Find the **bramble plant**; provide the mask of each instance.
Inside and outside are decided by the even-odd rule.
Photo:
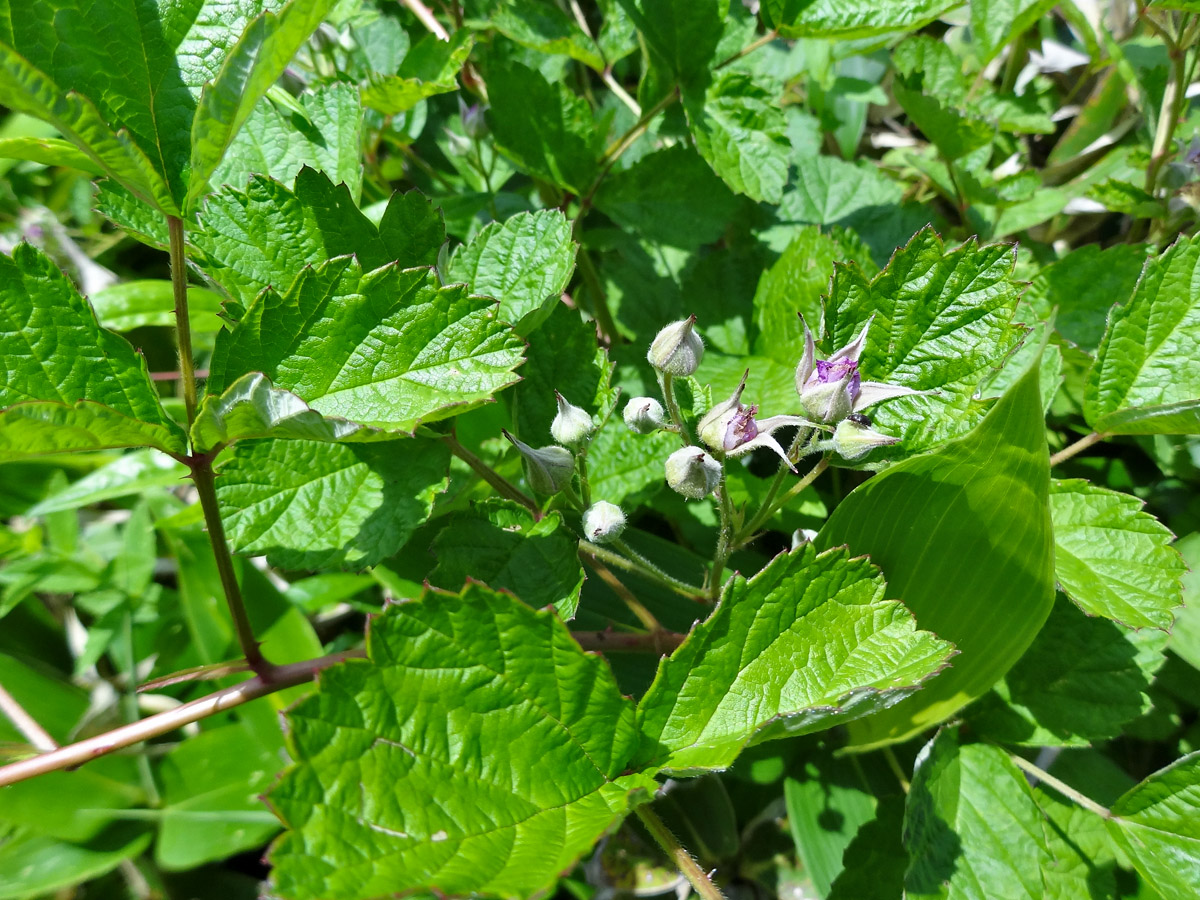
[[[519,0],[464,2],[0,0],[0,357],[0,854],[0,896],[351,900],[398,895],[592,898],[662,894],[843,900],[1194,897],[1200,880],[1200,583],[1184,563],[1200,561],[1200,99],[1200,4],[949,0]]]

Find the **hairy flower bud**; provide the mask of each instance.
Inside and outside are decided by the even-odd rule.
[[[693,446],[683,448],[672,453],[665,463],[666,480],[673,490],[690,499],[701,499],[709,495],[718,485],[721,473],[721,465],[702,449]]]
[[[897,443],[899,438],[882,434],[850,417],[839,422],[834,432],[830,443],[835,452],[847,460],[857,460],[876,448]]]
[[[524,460],[526,476],[530,486],[536,493],[549,494],[556,493],[568,486],[573,475],[575,462],[572,454],[562,447],[552,446],[535,449],[515,438],[506,431],[502,431],[505,437],[517,448]]]
[[[596,543],[606,543],[616,539],[624,529],[626,522],[625,514],[618,506],[607,501],[597,501],[583,515],[583,531],[586,539]]]
[[[663,373],[674,376],[690,376],[696,372],[703,357],[703,343],[694,328],[696,319],[694,315],[686,319],[672,323],[661,330],[652,342],[647,358],[651,365]]]
[[[552,437],[559,443],[566,446],[575,446],[587,440],[594,428],[592,419],[585,409],[570,404],[555,390],[558,410],[550,428]]]
[[[648,434],[664,428],[666,424],[664,410],[661,404],[653,398],[647,397],[635,397],[628,402],[623,413],[625,423],[630,430],[638,434]]]
[[[459,101],[460,115],[464,132],[473,140],[479,140],[487,136],[489,130],[485,118],[486,107],[480,104],[467,105],[460,96]]]

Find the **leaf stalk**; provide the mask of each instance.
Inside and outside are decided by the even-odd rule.
[[[703,900],[725,900],[724,895],[716,886],[653,810],[647,805],[640,805],[635,811],[642,823],[667,854],[676,867],[687,879]]]

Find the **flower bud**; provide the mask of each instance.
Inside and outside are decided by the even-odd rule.
[[[834,432],[830,443],[833,449],[846,460],[857,460],[876,448],[897,443],[899,438],[888,436],[875,431],[871,428],[858,422],[853,418],[847,418],[839,422]]]
[[[583,518],[583,531],[586,539],[596,543],[606,543],[616,539],[624,529],[626,521],[623,511],[616,505],[606,501],[598,501],[585,512]]]
[[[649,363],[663,373],[674,376],[690,376],[696,372],[703,357],[703,343],[693,328],[696,320],[694,315],[686,319],[675,322],[663,328],[654,339],[647,356]]]
[[[592,419],[585,409],[570,404],[555,390],[558,411],[550,427],[552,437],[559,443],[566,446],[575,446],[587,440],[594,428]]]
[[[485,116],[486,107],[480,104],[467,105],[460,96],[459,101],[460,115],[463,129],[467,136],[473,140],[480,140],[488,134],[488,128]]]
[[[535,449],[515,438],[506,431],[502,431],[505,437],[517,448],[524,460],[526,476],[530,486],[536,493],[549,494],[557,493],[568,486],[574,473],[574,458],[570,451],[558,446],[552,446]]]
[[[671,454],[665,465],[666,480],[673,490],[690,499],[701,499],[709,495],[718,485],[721,473],[721,466],[714,458],[700,448],[692,446],[683,448]]]
[[[630,400],[625,407],[623,415],[625,423],[630,430],[638,434],[648,434],[664,428],[666,424],[663,407],[656,399],[648,397],[635,397]]]

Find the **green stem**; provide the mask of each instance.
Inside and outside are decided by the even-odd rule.
[[[1110,437],[1108,433],[1094,432],[1079,439],[1051,456],[1049,462],[1051,468],[1073,457],[1084,450]]]
[[[519,503],[532,511],[536,516],[540,516],[541,510],[536,501],[524,493],[458,442],[454,436],[447,434],[440,439],[448,446],[452,453],[468,465],[483,480],[497,491],[501,496]]]
[[[588,252],[580,245],[577,257],[578,266],[588,288],[592,303],[591,312],[602,336],[610,345],[616,341],[618,337],[616,325],[608,306],[605,292],[601,280]],[[576,219],[573,238],[578,242],[580,238],[582,215]]]
[[[248,664],[255,674],[267,681],[271,679],[274,667],[263,656],[251,626],[237,580],[227,542],[215,489],[215,477],[210,456],[203,455],[189,458],[192,479],[197,489],[223,589],[233,622],[239,645]]]
[[[1057,778],[1046,772],[1033,763],[1016,754],[1010,753],[1010,759],[1020,768],[1027,773],[1076,803],[1080,806],[1106,819],[1112,816],[1110,810],[1097,803]]]
[[[1154,195],[1159,172],[1170,154],[1170,142],[1186,99],[1187,74],[1186,67],[1188,46],[1176,43],[1169,34],[1164,33],[1163,37],[1167,44],[1170,63],[1170,73],[1161,104],[1150,161],[1146,174],[1145,191]]]
[[[910,790],[910,783],[890,746],[885,746],[882,750],[885,761],[895,776],[904,794],[908,794]]]
[[[586,510],[590,508],[592,504],[590,488],[587,467],[587,453],[588,447],[586,443],[580,448],[576,455],[576,466],[580,487],[580,491],[583,503],[583,509]]]
[[[743,527],[735,538],[734,547],[741,547],[755,536],[756,532],[766,523],[775,512],[808,487],[828,468],[829,462],[828,457],[823,457],[814,467],[789,489],[782,498],[776,501],[773,494],[769,494],[768,498],[753,519]]]
[[[772,42],[778,38],[778,32],[772,29],[750,43],[735,53],[720,62],[714,67],[714,71],[719,70],[748,55],[758,49]]]
[[[722,460],[722,469],[717,491],[720,526],[717,545],[714,555],[710,577],[709,590],[710,599],[715,603],[719,599],[722,583],[722,578],[726,564],[732,552],[734,536],[734,526],[733,522],[734,512],[727,485],[724,460]]]
[[[686,878],[703,900],[725,900],[723,893],[717,888],[688,852],[679,842],[653,810],[647,805],[640,805],[635,811],[644,826],[667,854],[673,863]]]
[[[667,574],[643,556],[635,551],[623,541],[614,541],[613,546],[628,554],[628,558],[599,545],[583,540],[579,545],[581,551],[604,562],[654,582],[688,599],[697,600],[704,598],[704,591],[700,588],[686,583]]]
[[[659,386],[664,399],[664,405],[672,422],[677,429],[685,446],[691,446],[695,443],[686,425],[674,391],[674,376],[657,370]]]
[[[188,306],[186,260],[183,222],[179,217],[169,216],[167,220],[169,235],[169,255],[176,322],[178,351],[188,428],[196,420],[197,394]]]

